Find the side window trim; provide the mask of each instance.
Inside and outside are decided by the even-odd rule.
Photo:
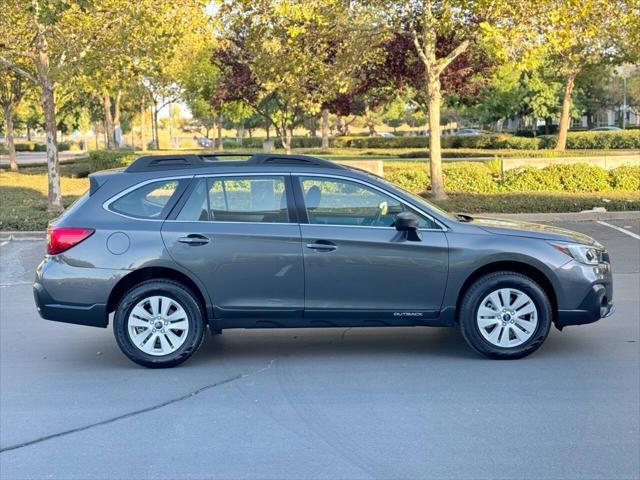
[[[360,179],[345,176],[310,173],[293,173],[294,192],[298,206],[298,210],[301,214],[300,223],[309,224],[301,183],[303,178],[308,178],[310,177],[332,181],[341,180],[358,183],[397,200],[406,209],[424,217],[437,226],[434,228],[421,228],[422,231],[446,231],[446,227],[443,226],[431,216],[415,207],[396,195],[382,188],[369,183]],[[331,224],[312,224],[316,226],[347,227],[348,228],[373,228],[394,229],[394,227],[380,226],[367,226],[353,225]]]
[[[158,222],[163,222],[168,219],[174,208],[184,196],[184,194],[192,182],[194,175],[188,175],[184,176],[176,176],[150,179],[133,185],[118,193],[103,202],[102,207],[105,211],[122,217],[139,221]],[[166,182],[171,181],[177,181],[178,185],[174,193],[162,210],[158,218],[151,218],[137,217],[113,210],[110,206],[119,199],[132,192],[149,184],[162,181]]]
[[[226,172],[228,173],[210,174],[199,174],[194,176],[188,190],[183,193],[180,202],[176,202],[172,211],[166,220],[172,222],[189,223],[194,221],[184,220],[178,220],[177,217],[200,180],[204,180],[207,184],[207,192],[209,189],[212,179],[225,179],[233,177],[282,177],[284,183],[287,202],[287,210],[289,218],[289,222],[257,222],[229,221],[217,220],[216,223],[235,223],[281,225],[285,225],[300,224],[298,220],[299,216],[293,193],[293,187],[294,183],[290,172],[256,172],[248,173]],[[222,182],[222,188],[225,189],[225,203],[228,209],[228,201],[226,197],[226,193],[225,182]],[[206,196],[208,211],[210,214],[210,199],[208,193]]]

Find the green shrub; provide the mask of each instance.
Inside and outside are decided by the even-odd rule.
[[[390,162],[384,164],[384,175],[386,179],[399,186],[407,190],[418,193],[423,192],[428,186],[429,182],[428,163],[424,162]]]
[[[571,192],[602,192],[610,190],[608,171],[602,168],[584,163],[576,163],[574,164],[557,164],[546,167],[551,173],[559,179],[562,191]]]
[[[640,131],[636,130],[624,130],[626,131],[568,132],[566,148],[569,149],[636,149],[640,148]],[[554,148],[557,141],[557,135],[551,136],[541,136],[541,148]]]
[[[494,180],[491,169],[483,163],[477,162],[453,162],[444,165],[443,170],[445,187],[446,191],[455,192],[484,193],[491,193],[498,191],[498,185]]]
[[[602,168],[582,163],[551,165],[541,169],[530,166],[526,166],[505,171],[500,181],[500,160],[492,160],[487,162],[449,162],[443,164],[443,170],[445,189],[449,192],[480,193],[511,192],[583,192],[588,193],[618,191],[640,191],[640,166],[623,166],[609,172]],[[427,162],[386,162],[384,166],[385,176],[388,180],[410,191],[421,193],[428,189],[430,180]]]
[[[35,145],[37,145],[33,142],[19,142],[15,143],[15,148],[16,152],[23,152],[34,151],[35,149]]]
[[[570,192],[601,192],[610,190],[609,180],[607,171],[602,168],[582,163],[574,164],[557,164],[548,166],[541,169],[529,166],[512,169],[504,172],[502,186],[505,191],[514,192],[542,191],[549,192],[559,191]]]
[[[127,165],[137,158],[139,156],[129,150],[115,150],[111,151],[101,150],[98,150],[90,152],[88,162],[91,173],[92,172],[109,169],[123,167]]]
[[[333,139],[333,146],[337,148],[423,148],[427,148],[428,144],[428,137],[421,137],[418,136],[414,137],[337,137]]]
[[[537,138],[520,137],[511,135],[506,135],[503,134],[494,136],[491,145],[491,149],[505,149],[528,150],[536,150],[540,148],[540,140]]]
[[[488,134],[482,134],[480,135],[446,135],[441,138],[441,143],[444,148],[468,148],[487,149],[492,148],[492,144],[494,135]]]
[[[495,181],[492,169],[487,165],[481,162],[452,162],[443,164],[443,173],[446,191],[458,192],[490,193],[498,190],[498,185]],[[428,170],[428,162],[390,162],[384,164],[384,174],[386,179],[410,191],[418,193],[425,191],[429,186],[430,178]]]
[[[622,166],[612,169],[609,173],[609,183],[614,190],[627,191],[633,191],[640,192],[640,166]]]
[[[503,190],[512,192],[525,191],[556,191],[560,188],[556,180],[549,172],[544,169],[540,169],[530,166],[525,166],[504,171],[502,183]]]

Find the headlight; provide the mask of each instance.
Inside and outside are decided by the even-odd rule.
[[[551,243],[552,246],[581,263],[589,265],[597,265],[603,262],[604,249],[588,245],[568,243]]]

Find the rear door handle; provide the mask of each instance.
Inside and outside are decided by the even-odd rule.
[[[307,243],[306,246],[307,248],[323,252],[328,252],[336,250],[337,246],[333,243],[329,241],[323,240],[319,240],[313,243]]]
[[[178,242],[186,244],[193,246],[198,246],[207,244],[210,242],[209,238],[203,235],[197,234],[190,234],[183,237],[178,238]]]

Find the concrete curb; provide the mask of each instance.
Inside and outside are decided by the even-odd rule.
[[[640,221],[640,211],[624,211],[620,212],[592,212],[578,213],[574,212],[568,213],[509,214],[497,213],[478,214],[478,216],[483,216],[535,222],[575,222],[605,220],[633,220]],[[46,231],[0,231],[0,241],[41,240],[46,239]]]
[[[46,237],[46,231],[0,231],[0,241],[9,241],[32,240],[44,240]]]
[[[640,220],[640,211],[622,211],[618,212],[592,212],[548,213],[514,214],[497,213],[485,215],[498,218],[508,218],[518,220],[536,222],[576,222],[606,220]],[[479,214],[480,217],[486,214]]]

